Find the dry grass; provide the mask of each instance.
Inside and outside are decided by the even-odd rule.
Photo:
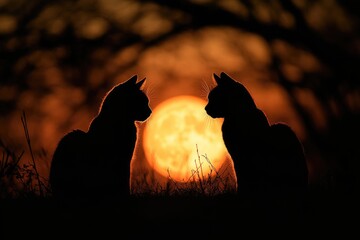
[[[136,181],[133,188],[133,194],[139,196],[149,195],[172,196],[215,196],[221,194],[234,193],[235,189],[234,182],[229,174],[230,166],[226,166],[221,169],[221,171],[215,168],[206,154],[200,154],[196,144],[197,158],[194,160],[196,168],[191,170],[190,178],[180,182],[173,179],[168,168],[168,172],[167,180],[163,185],[157,182],[153,172],[144,175],[141,179]],[[210,167],[210,171],[205,175],[203,169],[205,163]]]
[[[214,196],[225,193],[232,193],[234,190],[233,182],[228,172],[229,167],[225,167],[220,171],[215,168],[206,154],[200,154],[196,144],[197,155],[197,159],[194,159],[196,168],[191,171],[191,175],[188,179],[181,182],[173,180],[169,170],[167,180],[165,184],[159,182],[154,176],[154,170],[148,174],[144,174],[143,177],[132,184],[132,195],[140,197],[145,196]],[[37,165],[39,160],[35,158],[32,147],[31,140],[28,129],[25,112],[23,113],[21,119],[30,160],[23,159],[25,150],[19,153],[13,150],[0,139],[0,152],[1,156],[0,163],[0,199],[31,198],[45,198],[51,196],[51,188],[50,190],[48,179],[39,174]],[[211,168],[209,174],[203,174],[204,162]]]
[[[174,180],[169,172],[166,184],[161,184],[156,179],[153,172],[146,174],[134,184],[133,196],[139,201],[132,201],[127,205],[118,205],[110,211],[102,209],[98,211],[80,211],[79,215],[84,213],[84,217],[80,217],[70,209],[69,212],[62,212],[62,208],[58,210],[53,207],[52,201],[48,201],[51,197],[48,180],[39,174],[38,169],[39,164],[33,153],[25,115],[21,118],[30,157],[27,162],[24,158],[25,151],[15,152],[0,139],[0,200],[14,199],[27,200],[25,201],[1,201],[0,210],[6,218],[6,222],[15,225],[17,230],[21,222],[17,219],[31,219],[24,225],[32,230],[42,224],[50,229],[55,227],[48,219],[59,220],[58,218],[69,221],[69,216],[75,216],[72,223],[77,226],[79,218],[84,221],[83,225],[88,229],[87,220],[101,219],[101,223],[106,213],[114,212],[122,215],[126,212],[133,222],[143,219],[148,219],[144,223],[144,227],[158,227],[160,222],[170,229],[177,228],[181,224],[194,226],[199,223],[203,229],[207,228],[209,219],[221,219],[221,221],[214,221],[217,227],[222,223],[223,229],[228,229],[228,224],[233,224],[232,219],[234,214],[238,216],[238,221],[249,222],[248,217],[253,215],[252,208],[242,202],[240,198],[234,195],[234,184],[227,167],[218,170],[214,167],[206,154],[201,154],[197,150],[196,166],[191,175],[186,181],[180,182]],[[333,200],[335,195],[323,194],[319,191],[315,196],[312,192],[312,199],[308,203],[304,217],[312,223],[317,223],[323,221],[331,222],[334,215],[338,219],[343,219],[346,212],[351,212],[353,204],[343,204],[343,200]],[[211,166],[210,173],[204,174],[203,168],[205,163]],[[257,214],[254,219],[258,224]],[[340,207],[334,208],[336,202]],[[35,201],[26,201],[30,199]]]
[[[31,159],[30,161],[26,161],[22,158],[25,152],[24,150],[18,153],[9,147],[0,139],[0,152],[1,156],[0,163],[0,199],[4,199],[45,197],[51,195],[47,179],[39,174],[37,167],[37,163],[32,148],[25,113],[23,113],[21,119],[25,136]]]

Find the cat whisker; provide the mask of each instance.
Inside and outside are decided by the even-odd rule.
[[[209,93],[214,87],[213,85],[209,85],[206,80],[202,80],[201,83],[201,90],[200,97],[204,99],[207,99]]]
[[[204,116],[203,117],[204,121],[204,125],[205,129],[207,129],[211,128],[213,123],[214,119],[212,118],[205,112]]]
[[[159,99],[157,94],[156,94],[158,87],[159,86],[153,83],[147,82],[143,90],[147,96],[149,98],[150,102],[155,103],[157,103]]]

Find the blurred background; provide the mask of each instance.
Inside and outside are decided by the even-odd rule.
[[[193,95],[206,99],[205,85],[213,85],[212,74],[224,71],[247,86],[259,108],[265,112],[271,123],[280,121],[288,123],[292,127],[303,143],[310,173],[309,180],[313,188],[347,193],[359,188],[360,154],[359,138],[360,134],[360,69],[359,2],[354,0],[341,1],[331,0],[254,1],[246,0],[156,0],[62,0],[0,0],[0,138],[3,149],[11,149],[26,162],[34,156],[41,177],[47,178],[52,155],[57,143],[64,134],[73,129],[87,130],[90,121],[97,113],[104,94],[116,84],[125,81],[134,74],[147,78],[145,89],[150,99],[150,106],[154,108],[165,99],[182,94]],[[147,170],[141,144],[139,144],[133,167],[134,176]],[[30,153],[21,117],[25,116],[32,149]]]

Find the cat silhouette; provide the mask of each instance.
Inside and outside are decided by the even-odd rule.
[[[141,80],[137,84],[137,75],[116,86],[109,91],[104,98],[98,113],[96,117],[91,121],[87,132],[80,130],[74,130],[66,134],[59,142],[53,156],[50,169],[49,181],[54,198],[61,201],[75,201],[82,200],[91,202],[105,200],[113,200],[122,197],[128,197],[130,194],[130,165],[137,138],[137,129],[134,121],[144,121],[150,116],[152,111],[149,106],[149,101],[145,93],[140,89],[146,79]]]
[[[223,118],[222,134],[225,145],[232,159],[236,177],[238,195],[246,199],[248,204],[255,207],[251,210],[267,211],[272,219],[274,215],[284,218],[297,215],[302,213],[305,202],[308,183],[308,171],[303,146],[292,129],[284,123],[269,124],[267,117],[256,105],[248,90],[241,84],[222,72],[219,76],[214,74],[216,85],[208,94],[208,102],[205,108],[207,114],[213,118]]]

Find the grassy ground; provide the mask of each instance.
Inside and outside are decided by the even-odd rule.
[[[274,211],[263,212],[260,208],[254,209],[249,203],[245,203],[241,198],[234,195],[202,196],[138,196],[120,200],[115,203],[89,204],[79,204],[70,206],[58,205],[51,197],[43,198],[7,200],[1,201],[1,226],[4,239],[12,239],[17,236],[34,237],[51,235],[50,239],[77,235],[83,238],[97,236],[112,236],[111,239],[125,237],[154,237],[158,236],[171,239],[181,237],[190,237],[194,239],[198,237],[206,238],[232,236],[241,236],[246,233],[262,234],[264,229],[281,232],[291,229],[301,235],[310,231],[322,229],[327,232],[345,228],[347,233],[358,229],[358,215],[354,208],[356,200],[342,195],[312,193],[302,214],[302,218],[288,218],[280,212]]]
[[[338,188],[327,188],[317,185],[310,185],[305,207],[294,217],[289,217],[287,212],[277,208],[268,208],[261,205],[254,206],[251,201],[245,201],[241,196],[234,194],[230,191],[219,191],[219,186],[226,189],[220,176],[216,176],[215,181],[200,177],[200,181],[189,181],[190,188],[184,189],[179,187],[162,189],[158,192],[145,193],[112,202],[85,204],[81,203],[64,206],[54,201],[49,190],[47,180],[39,175],[34,157],[32,153],[30,137],[26,134],[29,150],[32,157],[27,164],[19,164],[23,153],[17,153],[8,148],[4,143],[0,141],[0,147],[2,156],[0,163],[0,240],[27,238],[65,239],[77,235],[80,239],[93,238],[99,236],[103,239],[136,239],[140,237],[157,237],[171,239],[180,237],[194,239],[235,237],[239,238],[248,233],[255,235],[268,233],[268,228],[272,231],[282,232],[293,229],[293,236],[307,233],[314,229],[323,229],[327,232],[339,229],[346,229],[346,233],[359,227],[358,213],[359,197],[348,193]],[[24,117],[24,129],[26,133],[26,121]]]

